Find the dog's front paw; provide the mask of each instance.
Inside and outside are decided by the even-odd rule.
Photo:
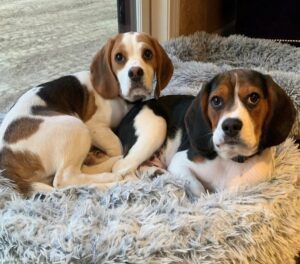
[[[137,161],[128,159],[122,159],[118,161],[113,165],[112,172],[115,173],[122,175],[125,175],[130,173],[134,173],[137,169],[139,165]]]

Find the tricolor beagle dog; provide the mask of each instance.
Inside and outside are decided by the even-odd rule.
[[[122,141],[125,157],[114,165],[114,171],[125,174],[136,169],[140,165],[152,156],[150,162],[166,169],[174,175],[183,179],[186,183],[187,189],[196,195],[200,195],[206,189],[212,191],[237,188],[242,185],[250,185],[265,180],[271,175],[273,166],[271,147],[279,144],[287,138],[295,119],[296,112],[291,100],[284,91],[273,81],[271,77],[252,70],[237,69],[217,75],[202,88],[200,93],[196,97],[179,95],[161,97],[157,100],[150,100],[139,104],[132,108],[120,125],[117,133]]]
[[[154,91],[155,97],[159,97],[160,91],[168,84],[173,72],[173,65],[166,53],[157,41],[148,35],[141,33],[126,33],[120,34],[109,40],[95,56],[91,64],[89,71],[67,76],[45,83],[33,88],[20,97],[16,103],[6,115],[0,128],[0,165],[1,175],[11,180],[20,192],[26,194],[32,191],[46,191],[53,186],[57,188],[102,183],[116,181],[112,174],[102,174],[103,171],[109,171],[116,158],[112,158],[99,165],[91,166],[83,166],[84,161],[92,145],[102,150],[110,157],[116,157],[122,155],[122,147],[119,139],[111,129],[116,128],[131,106],[126,101],[132,102],[146,98],[153,92],[153,80],[156,79],[156,85]]]

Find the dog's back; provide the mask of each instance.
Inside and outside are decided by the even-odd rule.
[[[60,120],[64,122],[68,119],[71,127],[78,121],[70,116],[79,117],[83,120],[87,118],[87,113],[86,108],[91,107],[86,103],[89,99],[89,72],[82,72],[75,75],[65,76],[55,80],[40,85],[29,90],[19,98],[4,118],[0,128],[0,168],[2,171],[1,175],[8,178],[18,185],[18,189],[23,193],[28,193],[32,182],[40,182],[52,185],[55,164],[59,161],[56,160],[62,150],[59,148],[47,148],[47,145],[55,144],[59,139],[61,135]],[[80,81],[86,82],[86,85],[82,85]],[[47,162],[42,161],[47,159]]]

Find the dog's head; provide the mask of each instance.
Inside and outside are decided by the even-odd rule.
[[[157,40],[144,33],[139,33],[131,32],[129,33],[119,34],[108,41],[100,51],[96,54],[90,67],[92,83],[97,92],[106,99],[111,99],[120,96],[129,101],[134,101],[143,99],[151,94],[153,90],[153,80],[156,75],[156,85],[154,93],[157,98],[160,92],[168,83],[173,73],[173,64],[166,53]]]
[[[239,69],[223,73],[216,76],[203,87],[201,91],[194,100],[187,112],[185,119],[186,127],[192,147],[196,152],[208,158],[214,158],[217,154],[223,158],[228,159],[232,159],[239,156],[249,157],[266,148],[277,145],[284,141],[288,135],[291,129],[295,119],[296,111],[291,100],[280,86],[276,84],[271,77],[252,70],[243,70]]]

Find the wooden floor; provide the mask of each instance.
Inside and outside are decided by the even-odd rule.
[[[10,107],[17,97],[30,87],[63,75],[79,71],[88,69],[92,57],[108,38],[117,33],[117,20],[116,1],[108,0],[87,0],[83,1],[73,0],[0,0],[0,111],[5,111]]]

